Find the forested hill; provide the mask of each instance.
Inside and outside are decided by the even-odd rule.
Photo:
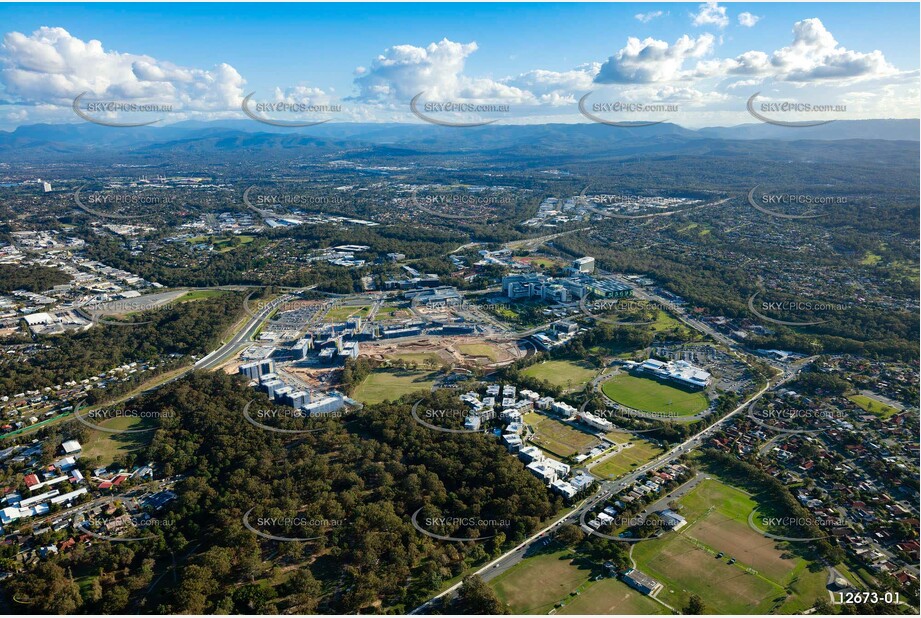
[[[435,432],[412,421],[409,404],[382,404],[311,426],[326,430],[290,436],[261,429],[246,422],[242,412],[248,401],[263,407],[271,405],[236,376],[198,373],[165,387],[143,402],[143,408],[161,410],[162,423],[146,452],[133,454],[138,462],[155,461],[165,474],[188,475],[177,487],[178,499],[169,507],[171,524],[157,528],[157,542],[101,544],[54,559],[75,576],[97,575],[101,564],[114,573],[109,586],[122,589],[94,603],[81,598],[77,612],[128,611],[179,613],[360,613],[412,609],[470,566],[521,540],[562,506],[515,458],[486,436]],[[497,535],[484,541],[450,542],[433,539],[414,529],[410,516],[423,506],[425,517],[471,518],[504,522]],[[138,580],[142,572],[160,573],[172,562],[170,551],[182,558],[176,583],[165,577],[154,594],[142,594],[148,583]],[[246,512],[253,526],[277,536],[320,537],[312,541],[280,542],[262,539],[242,524]],[[456,524],[438,532],[461,537],[487,536],[490,531]],[[456,407],[455,393],[431,394],[430,407]],[[315,421],[291,418],[285,428]],[[284,518],[296,520],[294,524],[272,524]],[[274,555],[274,567],[263,561]],[[297,524],[309,520],[309,529]]]

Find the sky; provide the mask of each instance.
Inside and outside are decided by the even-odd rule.
[[[755,121],[746,107],[750,100],[761,115],[784,121],[871,118],[913,118],[919,115],[919,5],[915,3],[652,3],[338,4],[0,4],[0,129],[41,122],[87,122],[73,111],[74,98],[84,93],[78,107],[94,102],[119,105],[86,111],[90,117],[117,122],[244,119],[243,99],[253,92],[247,108],[258,117],[282,121],[423,122],[422,116],[452,122],[493,120],[498,123],[668,121],[691,127],[735,125]],[[125,108],[130,104],[154,105],[155,112]],[[803,104],[835,106],[831,109],[805,110]],[[409,104],[417,94],[416,112]],[[457,111],[459,105],[481,106]],[[438,106],[453,103],[451,112]]]

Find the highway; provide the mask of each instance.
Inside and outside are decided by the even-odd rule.
[[[248,345],[263,323],[279,305],[291,300],[293,296],[285,294],[271,302],[255,314],[251,316],[247,323],[228,341],[220,347],[199,360],[193,365],[193,369],[211,369],[217,367],[238,352],[240,348]]]
[[[138,396],[151,393],[165,385],[180,379],[192,371],[201,369],[206,370],[216,368],[229,359],[241,349],[249,345],[253,337],[267,318],[279,305],[291,299],[291,295],[284,295],[268,304],[258,312],[249,316],[248,320],[229,340],[213,351],[170,378],[130,395],[127,395],[105,403],[110,406],[114,404],[133,399]],[[2,437],[29,433],[48,424],[41,423],[16,432],[12,432]],[[51,422],[58,423],[70,418],[73,412],[54,417]],[[225,286],[219,289],[229,289],[233,286]],[[199,289],[217,289],[219,288],[195,288]]]

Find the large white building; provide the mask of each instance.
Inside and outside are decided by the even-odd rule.
[[[331,394],[306,404],[301,407],[302,410],[313,416],[331,413],[344,407],[345,403],[344,399],[341,395],[335,394]]]
[[[549,485],[557,480],[557,473],[555,469],[547,465],[542,461],[534,461],[526,466],[527,470],[546,484]]]
[[[613,429],[613,424],[605,419],[586,411],[578,413],[578,418],[584,423],[596,429],[607,432]]]
[[[595,269],[595,258],[586,256],[575,260],[572,263],[572,269],[577,272],[589,274],[593,273]]]
[[[664,380],[673,382],[694,388],[704,389],[711,384],[711,377],[710,373],[683,360],[664,362],[653,359],[649,359],[637,366],[637,371],[653,375]]]

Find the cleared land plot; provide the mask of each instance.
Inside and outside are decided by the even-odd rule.
[[[565,261],[549,257],[537,256],[526,256],[524,257],[519,257],[515,258],[516,262],[527,264],[537,268],[544,269],[567,265]]]
[[[194,290],[185,294],[178,299],[181,302],[185,302],[192,301],[220,296],[228,292],[221,290]]]
[[[404,353],[387,355],[387,358],[396,361],[403,361],[407,363],[415,363],[419,366],[439,367],[445,363],[442,360],[437,354],[433,353],[417,352],[419,353]]]
[[[590,582],[580,594],[557,611],[557,614],[619,615],[630,614],[638,615],[661,614],[671,614],[665,607],[646,596],[634,590],[619,580],[611,578],[605,578],[596,582]]]
[[[598,373],[598,369],[585,361],[553,360],[536,364],[526,368],[521,374],[546,381],[555,386],[571,389],[579,388],[588,382]]]
[[[673,317],[667,312],[659,309],[656,314],[655,322],[651,326],[655,332],[662,332],[676,330],[686,336],[697,334],[688,329],[685,325]]]
[[[590,571],[581,569],[572,563],[568,557],[572,551],[565,549],[550,553],[542,554],[526,559],[505,572],[490,583],[500,599],[509,605],[514,614],[546,614],[556,603],[565,598],[569,598],[569,594],[589,579]]]
[[[494,362],[497,360],[497,352],[494,347],[488,344],[474,344],[458,344],[457,349],[460,353],[466,356],[477,357],[485,357]]]
[[[605,478],[614,479],[627,473],[662,454],[665,450],[650,442],[642,439],[632,439],[633,445],[625,448],[619,453],[610,457],[591,469],[592,474]]]
[[[634,409],[649,412],[660,412],[683,416],[696,414],[706,409],[709,401],[703,392],[690,392],[664,384],[652,379],[621,373],[602,384],[602,392],[612,400]]]
[[[406,318],[411,316],[411,312],[407,309],[400,307],[389,305],[383,305],[378,311],[375,316],[375,320],[380,321],[385,321]]]
[[[869,396],[861,394],[848,396],[848,399],[864,410],[884,419],[889,418],[900,410],[879,400]]]
[[[324,317],[324,321],[329,322],[341,322],[351,317],[359,317],[366,318],[370,313],[371,309],[371,305],[341,305],[331,308]]]
[[[255,236],[245,235],[236,235],[228,237],[218,237],[214,238],[213,243],[214,250],[221,253],[229,251],[241,245],[249,244],[255,240]],[[200,236],[191,238],[186,241],[191,244],[196,244],[210,242],[212,237],[206,236]]]
[[[366,404],[374,404],[389,400],[395,400],[406,394],[417,391],[429,391],[433,385],[435,376],[427,372],[391,369],[374,371],[357,387],[353,395],[354,398]]]
[[[592,435],[573,428],[554,419],[544,417],[544,420],[535,425],[535,434],[530,437],[530,442],[547,451],[560,457],[567,457],[586,450],[599,443],[599,439]]]
[[[635,440],[631,434],[622,431],[614,430],[606,434],[607,438],[619,444],[630,442]]]

